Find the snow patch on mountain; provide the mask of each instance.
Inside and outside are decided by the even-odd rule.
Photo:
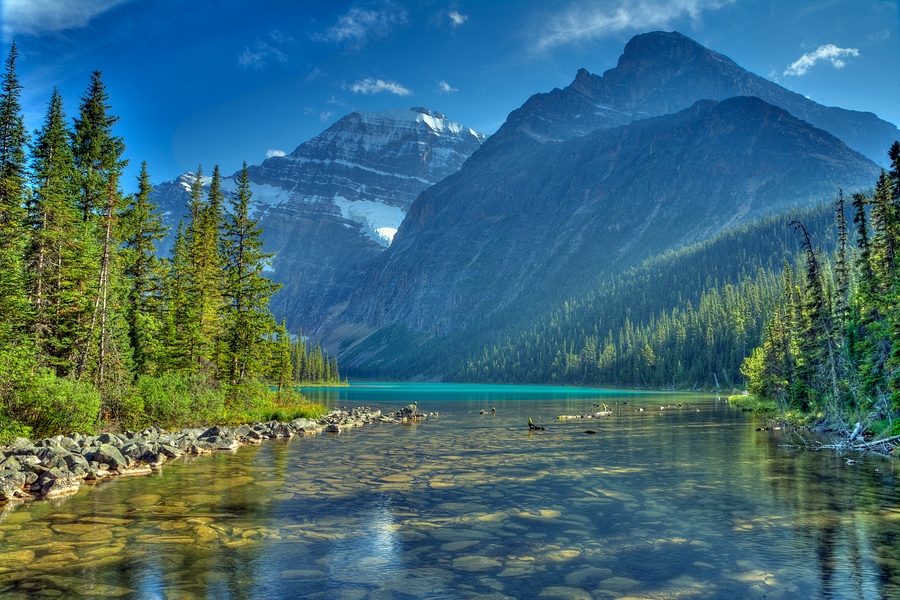
[[[405,215],[404,211],[400,208],[379,202],[362,200],[351,201],[341,196],[335,196],[333,200],[336,206],[340,209],[342,218],[353,221],[360,224],[364,232],[374,241],[385,248],[390,245]]]
[[[464,133],[472,135],[481,141],[487,139],[485,135],[448,119],[441,113],[420,107],[395,109],[379,112],[357,112],[364,122],[379,122],[387,120],[399,122],[424,123],[433,131],[439,135],[446,133],[457,134]]]

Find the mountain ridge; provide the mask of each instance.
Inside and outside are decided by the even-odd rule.
[[[842,186],[847,191],[868,187],[879,168],[833,136],[755,97],[737,97],[718,102],[704,99],[676,114],[637,120],[625,125],[558,142],[541,142],[501,161],[484,159],[490,149],[483,147],[460,170],[419,195],[389,249],[376,260],[352,296],[341,321],[365,325],[367,332],[399,322],[413,331],[442,336],[527,299],[570,292],[582,284],[646,256],[706,239],[721,231],[757,217],[832,198]],[[510,134],[521,140],[521,130]]]
[[[395,232],[418,193],[456,170],[487,136],[451,120],[439,112],[420,107],[377,112],[352,112],[287,155],[270,157],[258,165],[248,166],[255,217],[264,229],[265,251],[276,254],[268,274],[285,287],[272,299],[272,311],[279,317],[287,317],[292,329],[311,329],[343,303],[367,265],[389,245]],[[189,173],[155,187],[153,196],[167,214],[168,225],[176,225],[185,208],[194,174]],[[223,177],[223,190],[234,191],[234,176]],[[162,254],[169,252],[174,236],[159,248]]]
[[[580,68],[570,86],[543,94],[536,94],[513,112],[501,128],[516,128],[538,140],[563,139],[585,134],[598,128],[618,126],[636,119],[677,112],[702,99],[721,100],[736,96],[756,96],[770,104],[783,108],[799,119],[831,133],[877,164],[887,166],[887,151],[893,141],[900,138],[900,129],[871,113],[823,106],[746,70],[727,57],[705,47],[680,33],[655,31],[634,36],[626,45],[615,67],[598,76]],[[554,110],[555,106],[565,106],[574,114],[582,115],[578,120],[559,126]]]

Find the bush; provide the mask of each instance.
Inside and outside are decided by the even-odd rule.
[[[136,397],[128,402],[136,412],[128,416],[123,422],[133,427],[144,425],[152,425],[168,428],[178,428],[188,426],[221,422],[224,417],[224,394],[215,382],[199,374],[168,373],[155,376],[143,376],[138,379],[134,393]]]
[[[280,391],[260,385],[256,389],[254,395],[256,402],[242,411],[235,411],[231,416],[230,422],[261,422],[276,421],[289,422],[297,418],[304,418],[317,419],[328,412],[327,408],[322,405],[307,403],[298,390],[291,388],[284,388]]]
[[[60,378],[51,372],[39,371],[30,379],[23,382],[19,392],[14,398],[9,408],[9,417],[19,423],[19,427],[25,425],[31,428],[31,433],[37,438],[76,432],[83,433],[93,433],[98,425],[101,405],[99,392],[89,383]]]

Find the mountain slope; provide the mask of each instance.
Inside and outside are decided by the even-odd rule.
[[[897,127],[870,113],[823,106],[743,69],[731,60],[676,32],[653,32],[636,36],[626,45],[616,67],[599,76],[580,69],[572,84],[562,90],[556,89],[546,94],[537,94],[510,115],[504,127],[518,130],[539,140],[560,140],[588,133],[596,129],[618,126],[633,120],[677,112],[702,99],[722,100],[736,96],[754,96],[786,110],[794,116],[830,133],[877,164],[887,165],[887,149],[900,135]],[[498,142],[504,136],[494,136]]]
[[[832,199],[841,186],[846,192],[868,187],[879,168],[829,134],[757,98],[737,97],[720,102],[702,101],[677,114],[639,120],[618,128],[601,130],[562,142],[546,142],[500,159],[485,160],[490,141],[458,172],[420,194],[389,249],[373,263],[343,315],[343,323],[365,324],[369,331],[398,322],[410,330],[443,336],[515,307],[538,307],[578,292],[601,276],[626,267],[647,257],[702,240],[757,217]]]
[[[476,382],[674,387],[716,387],[716,376],[725,389],[741,384],[740,364],[758,342],[772,304],[780,292],[783,264],[796,264],[802,256],[801,239],[791,224],[794,219],[802,221],[812,236],[813,245],[826,256],[835,249],[835,213],[832,205],[819,205],[813,208],[780,213],[722,233],[711,239],[648,259],[635,267],[593,282],[589,291],[555,303],[537,316],[518,309],[490,317],[476,327],[457,331],[444,338],[413,333],[399,323],[378,332],[342,357],[351,377],[469,381]],[[372,353],[372,349],[390,343],[392,352]]]
[[[266,252],[275,252],[271,276],[285,286],[273,299],[272,310],[279,317],[286,316],[292,328],[312,329],[346,300],[367,265],[389,245],[396,231],[418,193],[457,170],[486,137],[441,115],[420,107],[373,113],[356,112],[344,117],[322,133],[297,147],[290,155],[269,158],[260,165],[249,166],[255,218],[259,219],[264,232]],[[186,174],[175,180],[155,187],[154,198],[166,212],[168,224],[175,225],[183,213],[194,174]],[[234,189],[234,176],[224,179],[223,189]],[[168,253],[172,236],[160,250]]]

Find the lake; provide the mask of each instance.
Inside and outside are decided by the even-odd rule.
[[[504,598],[596,599],[615,598],[900,598],[900,510],[897,461],[871,456],[849,465],[845,455],[785,448],[794,438],[780,432],[757,432],[753,419],[713,395],[638,392],[562,387],[360,383],[347,388],[304,389],[305,396],[333,407],[367,406],[394,411],[416,400],[421,411],[439,413],[438,418],[406,425],[373,424],[335,434],[300,437],[169,463],[154,475],[83,486],[73,497],[5,510],[0,517],[0,595],[4,598],[321,598],[325,599]],[[609,418],[559,421],[556,416],[601,410],[595,404],[608,405]],[[528,418],[547,430],[529,432]]]

